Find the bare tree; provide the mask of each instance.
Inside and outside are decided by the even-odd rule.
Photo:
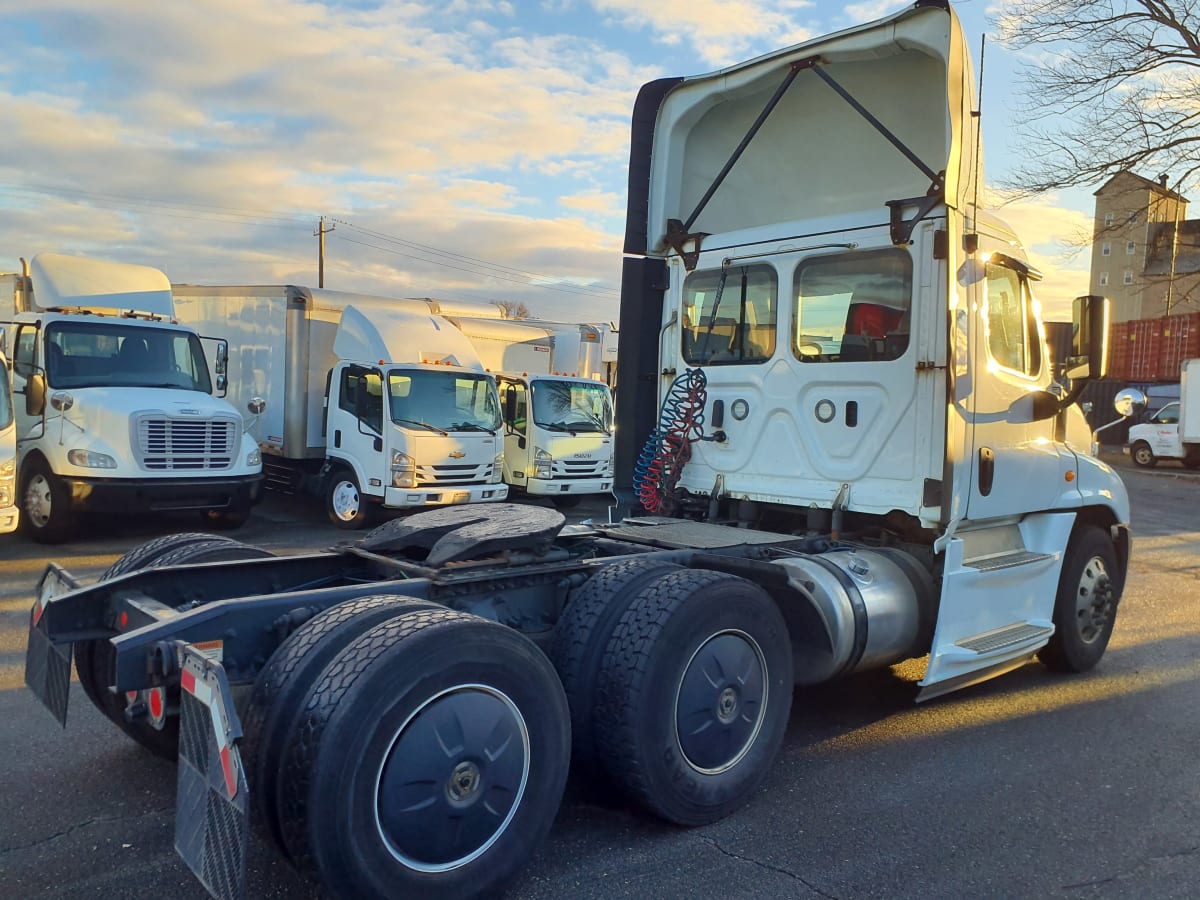
[[[1003,44],[1022,53],[1021,87],[1029,110],[1018,130],[1025,139],[1025,161],[1008,180],[1007,186],[1027,195],[1073,186],[1095,186],[1121,171],[1140,171],[1152,176],[1170,172],[1175,187],[1196,183],[1200,162],[1200,7],[1193,0],[1008,0],[1000,4],[994,20]]]
[[[514,319],[523,319],[531,317],[533,313],[523,301],[505,300],[499,302],[499,306],[504,312],[507,318]]]

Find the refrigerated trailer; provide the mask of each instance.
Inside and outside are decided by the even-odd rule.
[[[643,86],[634,109],[623,283],[616,472],[630,512],[614,524],[566,526],[557,511],[504,504],[423,512],[323,553],[274,558],[246,545],[148,545],[130,552],[98,583],[84,586],[53,563],[42,577],[31,619],[27,683],[64,722],[72,654],[85,690],[137,740],[180,761],[176,847],[213,893],[234,896],[243,883],[248,818],[333,897],[477,896],[493,892],[518,871],[551,826],[570,762],[655,817],[689,827],[737,813],[766,780],[784,739],[794,686],[820,684],[904,660],[926,658],[917,700],[940,696],[1039,659],[1051,669],[1078,673],[1099,664],[1113,630],[1130,557],[1128,497],[1115,471],[1094,457],[1075,399],[1105,369],[1107,301],[1091,296],[1078,300],[1066,390],[1053,383],[1029,266],[1012,231],[976,208],[970,61],[958,20],[947,4],[924,0],[894,15],[699,77],[660,80]],[[246,707],[233,707],[230,685],[253,685]]]

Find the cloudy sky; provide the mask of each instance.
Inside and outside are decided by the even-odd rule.
[[[157,265],[176,282],[220,284],[317,283],[317,223],[326,216],[326,287],[388,295],[522,301],[544,318],[611,320],[617,318],[630,112],[639,86],[657,77],[701,73],[899,9],[905,3],[804,0],[307,0],[0,0],[0,22],[7,39],[0,65],[0,111],[6,132],[0,157],[2,270],[15,270],[18,257],[51,250]],[[1020,232],[1048,279],[1039,292],[1053,319],[1069,317],[1067,301],[1087,288],[1087,254],[1065,261],[1057,240],[1090,228],[1092,196],[1084,192],[1007,207],[1002,213]],[[1012,54],[989,42],[983,122],[989,180],[1005,176],[1015,149],[1007,138],[1021,101],[1011,93]],[[985,0],[967,0],[957,6],[975,53],[987,25]]]

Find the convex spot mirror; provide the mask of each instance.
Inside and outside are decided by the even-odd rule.
[[[1118,392],[1114,398],[1114,409],[1119,416],[1126,418],[1133,416],[1147,405],[1147,398],[1143,392],[1135,388],[1127,388]]]

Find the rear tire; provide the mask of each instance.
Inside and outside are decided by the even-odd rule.
[[[668,821],[689,826],[707,824],[729,815],[747,802],[766,777],[782,743],[790,711],[793,682],[791,645],[786,622],[771,597],[759,585],[726,573],[686,569],[661,577],[637,594],[614,631],[598,678],[595,730],[598,752],[608,774],[633,802]]]
[[[520,870],[549,831],[561,799],[569,764],[568,707],[557,677],[545,656],[521,634],[496,623],[448,610],[405,613],[364,633],[338,655],[310,691],[289,737],[279,785],[287,816],[281,821],[290,854],[304,870],[315,871],[329,895],[371,898],[410,896],[439,900],[493,895]]]
[[[626,609],[644,587],[667,574],[682,569],[678,564],[656,560],[635,559],[604,566],[585,583],[571,599],[554,629],[548,652],[562,682],[570,710],[572,730],[572,766],[577,773],[586,770],[595,775],[598,761],[594,735],[593,721],[597,678],[612,634]]]
[[[441,607],[430,601],[391,595],[355,599],[330,608],[311,618],[290,635],[271,656],[256,678],[242,721],[243,730],[242,753],[257,819],[277,847],[286,854],[277,808],[279,769],[293,721],[300,712],[300,704],[324,669],[346,646],[364,632],[385,621],[406,612]]]
[[[1143,441],[1138,441],[1131,448],[1131,458],[1135,465],[1144,468],[1153,468],[1157,463],[1157,459],[1153,453],[1149,444]]]
[[[1103,656],[1113,631],[1121,590],[1116,554],[1112,542],[1103,530],[1094,526],[1082,526],[1073,533],[1062,568],[1053,617],[1055,632],[1046,646],[1039,651],[1037,658],[1050,669],[1065,672],[1082,672],[1092,669]]]
[[[142,719],[127,720],[125,712],[131,698],[111,692],[109,685],[114,663],[114,651],[108,638],[74,643],[76,669],[85,692],[99,710],[131,738],[152,753],[165,759],[175,760],[178,753],[179,715],[169,715],[162,730]],[[120,559],[110,568],[110,572],[126,563],[129,558],[144,560],[136,570],[196,563],[263,558],[274,556],[271,552],[223,538],[202,535],[203,540],[196,540],[196,534],[170,535],[143,545]],[[168,692],[167,707],[178,708],[178,686]],[[118,572],[123,575],[135,569],[131,567]],[[107,571],[101,580],[112,578]]]
[[[349,530],[365,528],[370,522],[371,516],[370,504],[363,495],[355,476],[351,470],[345,467],[337,467],[328,473],[326,483],[326,507],[329,520],[336,527]]]

